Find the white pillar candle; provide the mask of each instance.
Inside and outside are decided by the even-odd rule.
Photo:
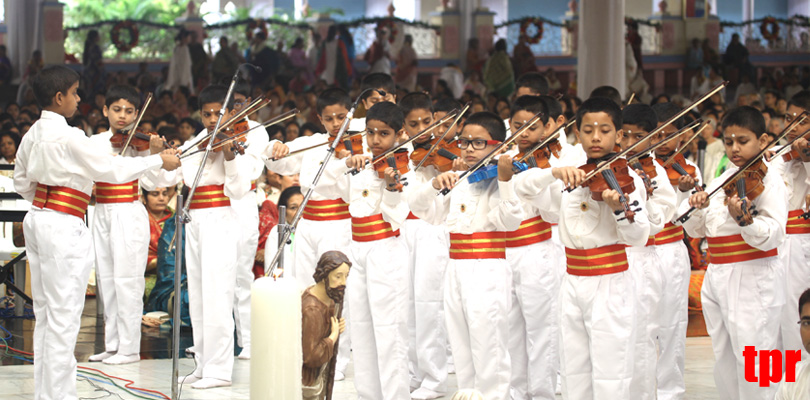
[[[250,398],[254,400],[302,399],[302,329],[301,292],[296,281],[291,278],[277,278],[261,277],[252,284],[251,307],[252,319],[251,334],[253,338],[251,356]]]

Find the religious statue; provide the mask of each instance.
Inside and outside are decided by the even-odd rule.
[[[303,356],[302,378],[303,388],[303,400],[330,400],[334,376],[336,355],[339,335],[345,330],[345,320],[340,317],[340,309],[343,302],[346,281],[352,264],[344,253],[337,251],[328,251],[321,256],[317,264],[313,277],[316,283],[305,290],[302,295],[302,334]]]

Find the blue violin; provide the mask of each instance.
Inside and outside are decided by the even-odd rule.
[[[497,162],[491,164],[481,168],[470,174],[467,179],[470,184],[498,177],[498,167]],[[513,169],[514,173],[517,173],[525,171],[529,168],[526,163],[518,162],[513,162]]]

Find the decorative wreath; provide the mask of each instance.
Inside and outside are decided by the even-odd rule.
[[[396,24],[393,19],[385,19],[387,20],[382,20],[377,23],[377,29],[382,29],[387,27],[390,33],[388,37],[389,43],[393,44],[398,34],[398,29]]]
[[[760,27],[760,31],[763,38],[770,42],[777,40],[779,36],[779,26],[775,18],[771,17],[766,17],[763,21]]]
[[[526,35],[528,43],[532,44],[536,44],[540,42],[543,36],[544,31],[543,22],[542,20],[534,18],[525,20],[521,23],[520,30],[520,35]],[[529,26],[535,25],[537,31],[536,31],[535,35],[529,36],[527,32]]]
[[[254,32],[257,28],[266,35],[264,36],[268,38],[268,32],[266,24],[264,20],[259,19],[255,19],[250,21],[247,25],[246,33],[246,37],[248,41],[252,41],[254,34]]]
[[[125,20],[115,24],[111,30],[110,34],[112,42],[119,52],[128,52],[133,48],[137,46],[139,41],[139,31],[133,20]],[[129,42],[122,42],[120,31],[126,29],[129,33]]]

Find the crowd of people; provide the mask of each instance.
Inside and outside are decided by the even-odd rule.
[[[553,70],[540,73],[524,37],[509,57],[505,40],[496,42],[490,55],[479,54],[477,41],[470,41],[465,70],[449,64],[429,95],[416,78],[418,61],[409,38],[399,55],[392,55],[384,29],[365,56],[371,70],[361,77],[350,61],[356,58],[349,31],[334,27],[308,51],[299,39],[286,54],[260,32],[244,57],[223,36],[219,53],[210,57],[191,32],[180,31],[170,65],[157,80],[143,63],[135,75],[104,73],[97,31],[87,36],[81,76],[64,67],[44,67],[35,58],[16,102],[6,102],[0,115],[0,163],[15,164],[15,187],[33,206],[23,225],[34,284],[36,386],[38,393],[75,393],[75,342],[87,278],[93,264],[105,312],[105,351],[89,359],[114,365],[139,361],[142,313],[171,310],[175,250],[185,256],[182,323],[193,327],[196,370],[182,381],[197,389],[231,385],[234,346],[241,348],[240,359],[250,359],[250,283],[267,272],[278,245],[279,206],[286,207],[286,221],[305,208],[285,257],[285,276],[297,281],[311,306],[330,314],[343,295],[333,295],[318,259],[333,249],[347,253],[329,268],[348,274],[343,317],[318,326],[326,334],[309,342],[321,353],[304,366],[306,387],[324,380],[322,363],[336,356],[335,379],[342,379],[351,356],[360,399],[433,399],[448,394],[447,374],[455,371],[460,389],[479,390],[486,399],[553,398],[559,389],[565,398],[684,398],[684,355],[691,269],[707,269],[701,301],[715,354],[717,390],[733,398],[769,399],[796,386],[765,386],[745,381],[742,348],[798,350],[805,361],[810,331],[810,284],[806,258],[810,231],[802,221],[807,193],[805,139],[796,139],[794,160],[772,159],[759,172],[760,192],[724,190],[709,203],[706,196],[763,150],[793,140],[807,124],[803,112],[810,111],[810,69],[793,68],[761,78],[757,87],[745,72],[732,95],[719,89],[691,111],[679,113],[693,99],[711,92],[725,72],[710,63],[706,77],[694,80],[690,98],[660,94],[649,103],[627,103],[614,87],[599,87],[585,101],[563,89]],[[223,107],[231,124],[245,123],[248,129],[241,156],[227,147],[201,166],[200,155],[180,155],[198,147],[212,130]],[[599,190],[580,165],[609,161],[622,148],[641,165],[612,168],[622,179]],[[176,195],[190,186],[199,167],[203,169],[182,242],[174,243]],[[355,98],[362,105],[347,129],[356,138],[344,141],[314,188],[313,181]],[[223,85],[245,59],[263,67],[237,86],[230,100]],[[412,160],[367,168],[408,139]],[[121,142],[140,115],[139,130],[153,135],[138,148]],[[490,176],[475,184],[458,174],[489,160]],[[290,110],[298,111],[292,120],[267,126],[262,125]],[[260,95],[272,101],[267,106],[242,115]],[[641,151],[677,132],[680,137],[647,153]],[[804,360],[796,378],[810,381],[810,368]],[[416,170],[418,150],[426,154],[426,167]],[[89,208],[90,229],[76,224]],[[707,55],[689,57],[702,71]],[[800,128],[778,137],[792,121]],[[517,174],[518,158],[530,167]],[[150,105],[144,103],[148,93],[156,93]],[[303,193],[315,189],[305,206]],[[691,219],[676,218],[689,210]]]

